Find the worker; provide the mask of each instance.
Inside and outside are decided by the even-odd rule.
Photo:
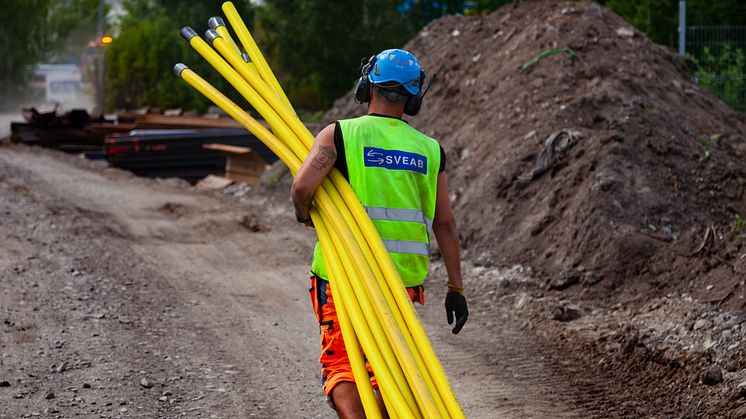
[[[311,225],[310,212],[315,192],[326,175],[336,167],[347,180],[365,208],[384,244],[412,301],[424,304],[423,282],[428,272],[429,230],[433,232],[440,248],[448,276],[445,304],[448,324],[454,324],[452,332],[457,335],[467,321],[468,311],[461,278],[459,234],[449,199],[445,169],[445,153],[437,141],[419,132],[402,119],[404,114],[416,116],[422,103],[425,74],[415,56],[405,50],[389,49],[362,62],[355,94],[356,101],[369,103],[367,114],[354,119],[340,120],[321,130],[293,182],[291,196],[298,222]],[[317,242],[312,262],[310,294],[321,331],[322,385],[328,401],[342,419],[364,417],[363,407],[357,390],[335,311],[334,299],[322,253]],[[376,390],[376,397],[382,412],[386,412],[380,392]],[[374,390],[377,385],[370,366],[366,364]]]

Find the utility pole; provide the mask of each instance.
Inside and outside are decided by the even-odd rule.
[[[678,27],[679,34],[679,40],[678,44],[679,48],[679,54],[683,56],[686,52],[686,0],[679,0],[679,29]]]
[[[104,35],[105,0],[99,0],[98,13],[97,38],[96,37],[97,49],[97,78],[96,82],[97,86],[96,90],[97,98],[96,103],[98,113],[99,111],[103,116],[104,110],[104,76],[105,54],[105,49],[101,41]]]

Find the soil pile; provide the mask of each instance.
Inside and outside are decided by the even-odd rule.
[[[504,7],[485,17],[448,16],[431,23],[404,47],[418,56],[430,75],[438,73],[438,80],[426,98],[422,113],[410,123],[442,142],[447,152],[449,182],[464,244],[471,259],[485,266],[520,263],[531,266],[550,288],[582,293],[583,297],[638,302],[676,290],[733,308],[744,309],[745,304],[735,291],[746,270],[746,236],[741,217],[746,217],[744,190],[746,182],[746,119],[703,91],[694,80],[691,66],[668,48],[655,44],[612,12],[593,2],[562,2],[537,0]],[[324,117],[326,122],[363,113],[366,108],[353,102],[351,91]],[[537,171],[539,160],[550,163]]]

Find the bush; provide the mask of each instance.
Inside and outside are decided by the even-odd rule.
[[[185,82],[175,77],[172,71],[174,64],[183,62],[240,106],[247,107],[245,100],[180,36],[181,27],[192,24],[199,34],[206,28],[208,17],[222,14],[219,3],[205,0],[199,2],[157,1],[130,0],[123,3],[129,12],[122,24],[120,33],[106,51],[106,110],[131,109],[150,105],[166,109],[172,108],[195,109],[204,113],[211,102]],[[244,15],[252,15],[247,10],[241,9]]]
[[[718,97],[734,109],[746,113],[746,82],[744,74],[746,74],[746,55],[742,48],[735,48],[730,45],[726,44],[718,51],[714,51],[709,47],[704,48],[703,58],[698,63],[697,77],[701,86],[710,93]]]

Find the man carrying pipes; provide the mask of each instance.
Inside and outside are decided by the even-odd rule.
[[[315,138],[313,146],[294,179],[291,195],[298,222],[311,225],[310,213],[315,192],[326,175],[336,167],[348,181],[363,205],[382,239],[412,301],[424,304],[423,282],[428,272],[430,229],[434,234],[442,254],[448,277],[445,304],[448,324],[456,323],[451,332],[458,334],[467,320],[468,310],[463,290],[460,266],[460,242],[454,215],[450,205],[445,168],[445,153],[437,141],[421,133],[402,120],[404,114],[415,116],[422,105],[425,74],[414,55],[403,50],[391,49],[363,61],[355,95],[356,102],[369,102],[367,114],[357,118],[339,121],[324,128]],[[321,331],[323,392],[341,418],[361,418],[365,416],[339,326],[328,275],[320,247],[317,242],[312,265],[310,294]],[[377,390],[376,395],[381,412],[386,412],[381,395]],[[377,385],[370,366],[366,364],[374,389]]]

